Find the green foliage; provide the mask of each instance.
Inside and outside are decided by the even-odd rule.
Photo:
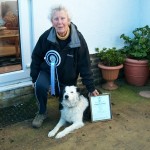
[[[97,55],[102,63],[107,66],[117,66],[123,64],[125,60],[125,55],[121,53],[121,51],[116,49],[115,47],[111,48],[103,48],[101,51],[99,48],[95,48],[95,50],[97,53]]]
[[[122,50],[123,53],[127,55],[126,56],[131,58],[140,60],[143,59],[149,59],[150,61],[150,29],[148,25],[145,26],[140,28],[137,28],[132,32],[134,36],[133,37],[132,39],[131,37],[124,35],[126,34],[123,34],[119,37],[122,38],[124,41],[125,45]]]

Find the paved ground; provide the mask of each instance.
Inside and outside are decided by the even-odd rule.
[[[43,128],[37,129],[33,129],[31,126],[31,119],[3,127],[0,128],[0,150],[62,150],[98,150],[149,150],[150,146],[150,99],[139,96],[139,92],[142,90],[150,90],[149,86],[139,87],[130,86],[124,83],[119,83],[119,89],[110,92],[111,96],[112,110],[113,119],[109,121],[99,122],[92,123],[90,120],[85,122],[85,126],[61,139],[48,138],[47,135],[49,131],[55,126],[59,118],[58,104],[57,99],[50,99],[48,105],[48,112],[49,116],[42,127]],[[110,91],[102,91],[104,92],[108,92]]]

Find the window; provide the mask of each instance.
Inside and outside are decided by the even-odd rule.
[[[30,0],[23,0],[25,1],[19,0],[14,0],[10,1],[6,0],[0,0],[0,87],[1,87],[13,84],[17,84],[26,81],[30,81],[30,72],[29,68],[31,60],[31,42],[32,38],[31,29],[31,23],[30,4]]]
[[[0,74],[20,70],[22,69],[21,53],[20,44],[19,36],[20,38],[19,29],[19,23],[18,6],[17,1],[3,1],[1,0],[1,6],[0,11],[1,9],[0,20]]]

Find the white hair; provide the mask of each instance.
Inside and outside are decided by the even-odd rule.
[[[66,14],[68,18],[69,24],[71,22],[71,18],[69,13],[66,7],[65,7],[61,5],[58,5],[53,7],[52,6],[51,11],[48,17],[49,17],[49,18],[52,22],[53,17],[55,13],[55,12],[60,11],[64,11]]]

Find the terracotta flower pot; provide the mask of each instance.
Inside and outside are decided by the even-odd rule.
[[[145,85],[148,80],[149,76],[149,73],[148,60],[136,60],[127,58],[125,61],[124,66],[124,68],[125,78],[128,83],[132,85],[141,86]]]
[[[114,81],[118,78],[119,72],[122,67],[123,69],[123,65],[122,64],[118,66],[112,66],[114,67],[110,66],[106,66],[100,63],[99,62],[98,67],[101,69],[103,78],[106,80],[106,83],[102,85],[102,88],[108,90],[114,90],[118,88],[118,87],[115,83]]]

